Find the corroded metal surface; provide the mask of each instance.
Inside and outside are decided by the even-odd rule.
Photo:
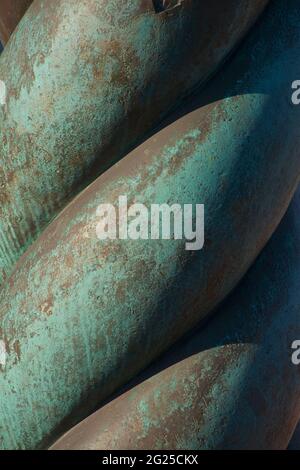
[[[12,276],[3,288],[1,295],[1,337],[6,345],[7,363],[0,373],[1,400],[0,404],[1,448],[32,448],[49,442],[49,436],[67,429],[70,424],[88,415],[95,406],[134,376],[213,309],[237,283],[270,237],[285,211],[299,180],[299,108],[290,104],[290,77],[297,76],[300,65],[299,53],[300,35],[297,20],[300,14],[297,0],[277,0],[228,66],[192,103],[198,108],[161,131],[106,172],[66,208],[18,263]],[[118,195],[128,195],[129,206],[134,201],[149,205],[155,203],[206,204],[206,241],[203,251],[185,251],[185,240],[113,240],[99,241],[96,237],[96,209],[100,203],[118,204]]]
[[[8,40],[26,11],[32,2],[32,0],[0,0],[0,40],[4,46]]]
[[[7,86],[7,104],[0,109],[0,280],[10,272],[13,264],[62,206],[85,185],[122,156],[140,140],[191,88],[207,79],[247,31],[266,4],[268,0],[236,0],[201,2],[197,0],[184,0],[174,7],[166,5],[157,13],[151,0],[54,0],[48,1],[36,0],[23,19],[0,59],[0,76]]]
[[[285,449],[298,418],[300,410],[300,376],[298,367],[291,363],[291,345],[295,339],[300,337],[300,218],[300,191],[281,226],[240,285],[207,325],[174,348],[139,378],[140,383],[121,395],[67,433],[51,448],[56,450],[69,449],[147,449]]]

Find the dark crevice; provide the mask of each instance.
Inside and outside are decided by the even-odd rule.
[[[169,10],[181,4],[182,0],[153,0],[153,4],[155,12],[158,13]]]

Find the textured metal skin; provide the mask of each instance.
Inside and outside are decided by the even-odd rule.
[[[26,11],[32,2],[32,0],[0,0],[0,39],[3,45],[5,45],[13,32]]]
[[[268,0],[236,0],[201,2],[197,0],[183,0],[177,7],[159,13],[155,12],[152,0],[36,0],[23,19],[0,59],[0,77],[7,85],[7,105],[0,108],[0,282],[11,270],[14,263],[68,199],[126,153],[192,88],[207,79],[247,31],[266,4]]]
[[[207,91],[220,90],[221,83],[229,83],[225,99],[200,108],[155,136],[103,175],[56,219],[17,266],[13,276],[4,288],[1,297],[1,334],[8,352],[7,364],[1,372],[1,447],[6,448],[35,447],[61,424],[62,420],[70,414],[77,419],[85,416],[102,400],[137,373],[216,305],[236,283],[265,243],[281,217],[299,178],[298,131],[299,109],[290,105],[286,81],[298,68],[298,47],[300,38],[295,23],[298,9],[291,0],[288,14],[282,15],[282,7],[286,12],[286,2],[278,1],[235,59]],[[127,194],[129,201],[153,202],[206,203],[206,248],[200,252],[186,252],[182,241],[100,241],[95,238],[96,208],[100,202],[116,202],[119,194]],[[235,74],[245,60],[244,74]],[[279,132],[285,132],[284,143]],[[259,53],[250,55],[254,48]]]
[[[291,365],[292,341],[300,337],[300,217],[300,191],[278,230],[239,286],[206,326],[175,347],[139,378],[140,383],[118,397],[74,428],[55,444],[52,449],[224,449],[285,449],[295,426],[300,412],[300,376],[298,366]]]
[[[161,131],[106,172],[68,206],[46,230],[18,263],[12,276],[1,292],[0,338],[4,341],[8,352],[6,366],[0,372],[1,400],[0,404],[1,448],[31,448],[47,444],[51,434],[66,430],[71,423],[85,417],[103,400],[133,377],[212,310],[237,283],[270,237],[285,211],[299,180],[299,107],[291,105],[289,80],[300,72],[300,35],[297,20],[300,14],[297,1],[278,0],[273,3],[264,19],[252,33],[237,55],[198,99],[203,102],[196,110]],[[153,203],[204,203],[206,207],[206,241],[203,251],[185,251],[185,240],[113,240],[99,241],[96,237],[96,209],[101,202],[117,205],[119,195],[128,195],[129,205],[134,201],[149,205]]]

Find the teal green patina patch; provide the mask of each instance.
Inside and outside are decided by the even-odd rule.
[[[67,202],[91,181],[126,154],[128,150],[138,144],[189,91],[206,80],[216,69],[253,23],[266,4],[268,0],[244,0],[238,3],[232,2],[225,8],[216,0],[208,7],[197,0],[182,3],[182,7],[172,10],[172,15],[155,14],[152,0],[136,0],[126,1],[63,0],[46,2],[38,0],[33,3],[0,58],[0,77],[7,85],[7,103],[0,111],[0,282],[9,275],[16,261]],[[224,47],[219,49],[221,39]]]
[[[291,345],[296,337],[300,338],[300,301],[299,292],[300,270],[299,262],[300,250],[300,193],[299,191],[280,227],[235,291],[217,311],[206,327],[193,332],[188,338],[182,340],[130,384],[126,393],[119,396],[69,432],[54,445],[51,449],[104,450],[111,446],[115,450],[139,449],[166,450],[206,450],[285,449],[298,418],[296,411],[300,401],[300,379],[298,367],[291,364]],[[118,418],[117,425],[112,427],[116,414]],[[143,423],[143,432],[140,432],[139,423]]]
[[[1,447],[6,448],[32,448],[50,443],[54,436],[74,420],[85,417],[99,404],[144,368],[216,307],[240,280],[266,243],[283,215],[299,181],[299,109],[290,105],[287,80],[298,71],[300,35],[294,19],[300,11],[295,0],[289,0],[290,6],[286,15],[286,0],[274,1],[265,18],[251,34],[239,52],[217,77],[187,105],[182,117],[160,131],[106,172],[82,193],[57,217],[20,261],[1,292],[1,333],[11,345],[17,343],[17,349],[0,374]],[[206,240],[203,251],[191,252],[185,251],[185,240],[96,240],[97,207],[104,202],[116,205],[120,194],[126,194],[130,202],[137,201],[149,206],[155,203],[205,204]],[[269,89],[265,88],[267,69],[269,76]],[[259,50],[250,60],[253,47]]]

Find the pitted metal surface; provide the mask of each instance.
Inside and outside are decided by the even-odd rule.
[[[93,0],[35,0],[23,18],[0,58],[0,76],[7,88],[7,102],[0,109],[0,282],[9,275],[14,264],[65,204],[91,181],[126,154],[128,150],[136,146],[191,89],[206,81],[243,37],[267,4],[267,0],[236,0],[201,2],[197,0],[186,0],[169,15],[167,11],[155,14],[152,0],[106,0],[101,2]]]
[[[242,46],[239,52],[205,90],[197,95],[183,112],[184,116],[156,134],[97,179],[54,220],[16,265],[13,275],[4,285],[1,295],[1,334],[8,352],[7,362],[0,374],[2,400],[0,406],[2,448],[33,448],[48,444],[55,435],[89,414],[95,407],[144,368],[208,314],[225,298],[245,273],[271,236],[281,219],[299,182],[299,109],[290,105],[290,88],[285,86],[299,69],[300,34],[295,20],[299,15],[298,2],[290,0],[288,10],[285,1],[277,0]],[[129,202],[137,201],[146,204],[173,201],[181,203],[205,203],[207,210],[205,248],[199,252],[186,252],[182,240],[152,242],[111,240],[102,243],[96,238],[94,217],[99,203],[116,203],[120,194],[127,194]],[[258,398],[252,405],[259,407],[261,402]]]

